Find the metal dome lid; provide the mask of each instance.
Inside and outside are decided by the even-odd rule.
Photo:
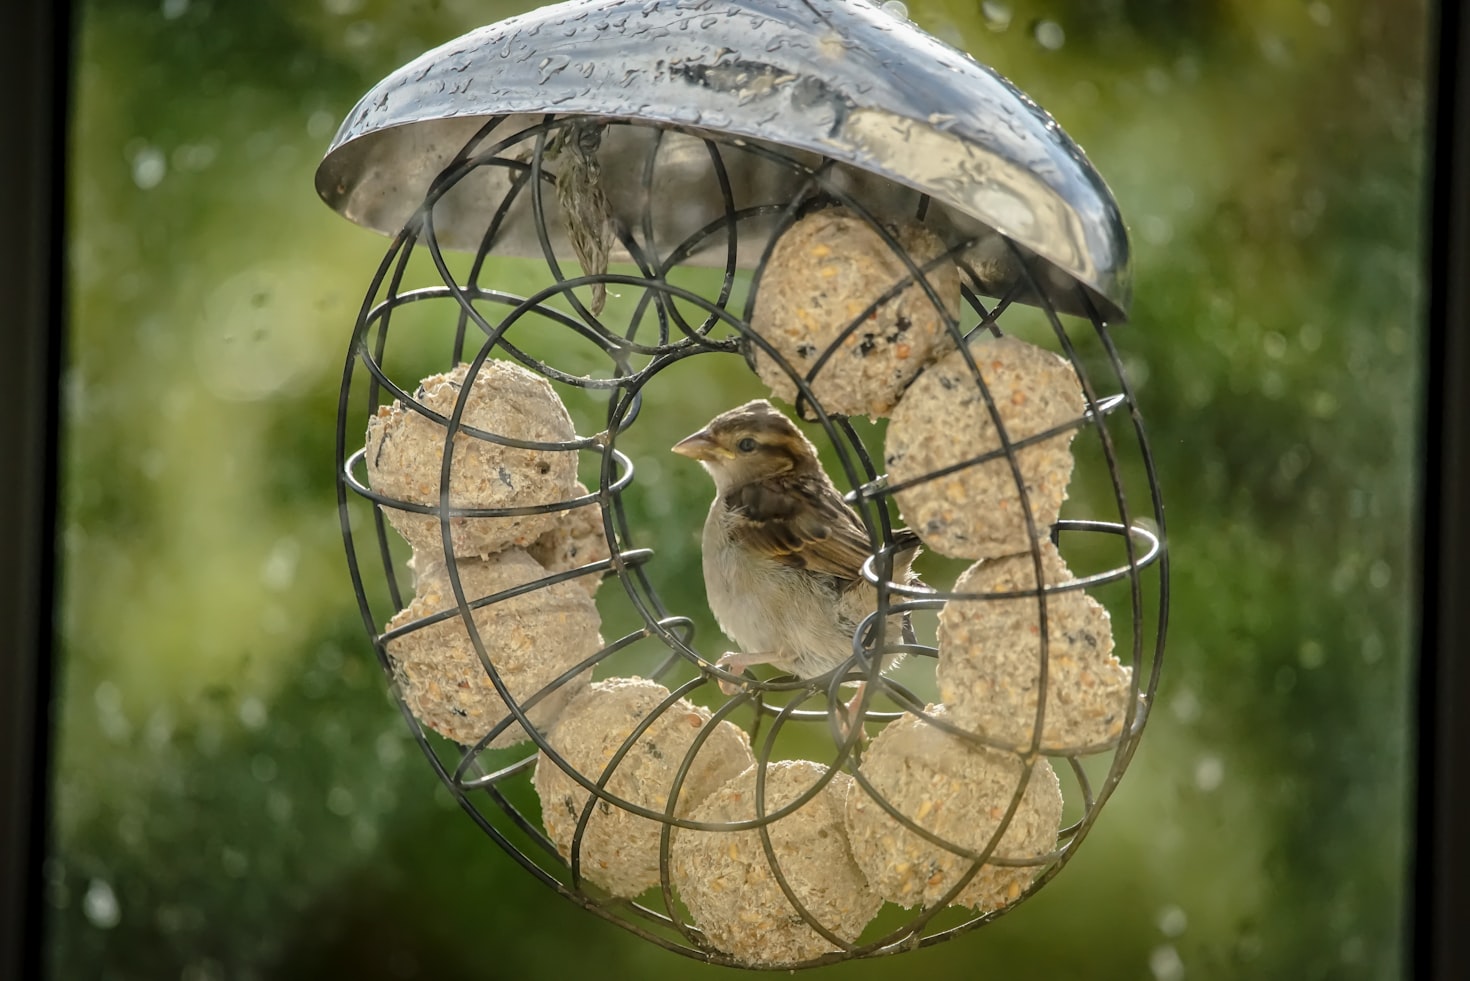
[[[836,162],[875,212],[927,193],[932,220],[979,241],[970,253],[995,296],[1024,274],[1008,239],[1043,260],[1037,286],[1059,310],[1084,314],[1076,286],[1107,320],[1125,320],[1131,285],[1127,234],[1114,197],[1079,147],[1044,110],[996,72],[867,0],[572,0],[489,25],[446,43],[393,72],[362,97],[340,128],[316,173],[317,192],[331,207],[357,224],[395,235],[423,202],[432,181],[491,117],[524,115],[528,124],[550,114],[632,122],[598,151],[603,169],[641,168],[652,133],[668,129],[801,151]],[[446,246],[473,249],[481,244],[473,225],[435,211],[436,232]],[[503,246],[514,254],[541,255],[541,247],[530,229]],[[493,200],[467,192],[438,203],[470,213]],[[665,184],[660,195],[703,194],[694,174]],[[668,165],[708,170],[708,156],[688,152]]]

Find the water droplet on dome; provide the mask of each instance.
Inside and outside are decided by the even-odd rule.
[[[544,84],[552,77],[566,68],[571,61],[566,55],[552,55],[544,58],[539,62],[537,67],[540,72],[539,81]]]

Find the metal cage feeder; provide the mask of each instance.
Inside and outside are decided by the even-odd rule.
[[[1139,411],[1109,329],[1125,317],[1130,288],[1127,237],[1114,199],[1081,151],[1045,112],[998,74],[921,31],[895,6],[848,0],[588,0],[551,6],[469,33],[398,69],[366,94],[342,125],[316,175],[320,197],[349,220],[393,237],[357,317],[340,390],[338,499],[349,564],[365,623],[402,713],[442,781],[481,828],[529,872],[573,901],[668,949],[715,963],[783,970],[900,952],[958,936],[1003,914],[1048,882],[1082,843],[1141,739],[1162,663],[1169,594],[1162,505]],[[660,536],[629,504],[646,451],[634,439],[640,419],[669,409],[657,396],[661,371],[701,354],[739,357],[823,439],[872,546],[862,576],[875,598],[843,667],[816,678],[725,671],[694,629],[702,617],[668,609],[659,593]],[[934,554],[975,563],[955,580],[895,581],[895,529],[906,521]],[[852,720],[839,708],[851,682],[864,681]],[[1081,489],[1062,516],[1075,459]],[[882,672],[895,653],[909,654],[903,674]],[[605,641],[607,622],[634,626]]]

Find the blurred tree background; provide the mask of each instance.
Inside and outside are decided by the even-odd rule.
[[[711,977],[730,973],[665,953],[562,901],[518,870],[449,800],[414,747],[373,660],[346,577],[334,503],[332,446],[338,381],[352,319],[387,241],[341,220],[316,199],[311,176],[329,139],[360,94],[395,67],[457,34],[532,6],[525,0],[86,0],[80,6],[70,166],[70,334],[64,410],[63,594],[47,947],[52,978],[286,978]],[[1143,406],[1169,507],[1174,606],[1160,700],[1130,772],[1076,859],[1032,901],[969,938],[904,956],[822,969],[813,975],[876,979],[898,969],[930,977],[1367,979],[1402,976],[1411,783],[1415,498],[1419,451],[1426,50],[1430,27],[1424,0],[909,0],[918,24],[998,69],[1053,113],[1108,179],[1130,224],[1137,277],[1130,324],[1116,333]],[[707,504],[704,476],[671,467],[652,484],[650,510],[697,527]],[[677,375],[694,422],[754,390],[737,363],[723,376]],[[693,546],[674,547],[693,580]]]

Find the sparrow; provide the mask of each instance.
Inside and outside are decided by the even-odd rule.
[[[756,664],[768,664],[807,680],[837,669],[852,656],[855,630],[877,607],[877,589],[861,576],[861,567],[873,555],[867,530],[821,466],[815,447],[788,417],[762,398],[722,413],[671,449],[700,463],[713,479],[716,492],[702,531],[702,566],[710,609],[723,632],[741,648],[724,654],[716,665],[736,674]],[[901,528],[894,533],[892,569],[895,583],[920,584],[910,567],[921,545],[917,533]],[[913,636],[904,617],[892,617],[887,637]],[[884,664],[884,671],[900,659],[894,656]],[[726,695],[737,689],[722,681]]]

